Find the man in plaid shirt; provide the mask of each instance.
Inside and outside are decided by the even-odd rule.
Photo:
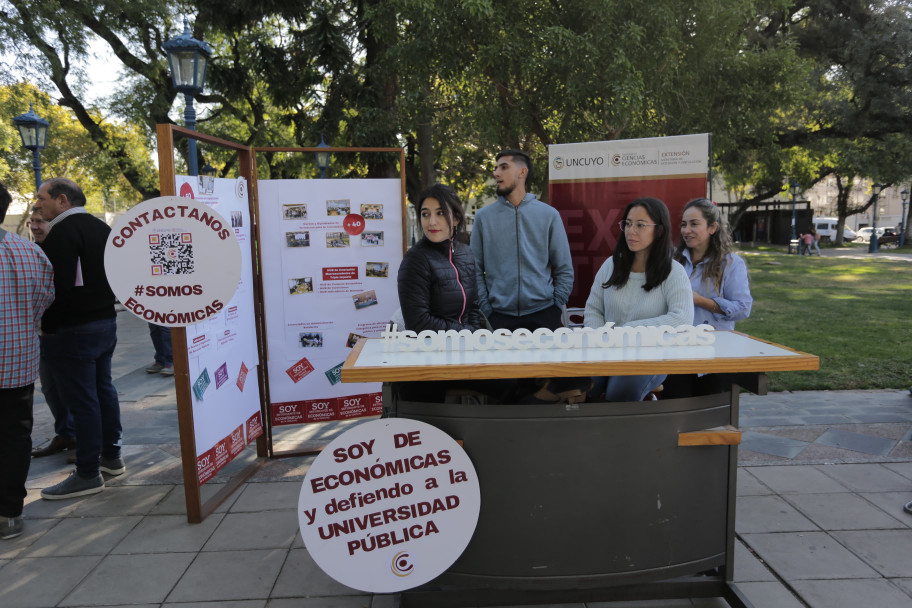
[[[54,300],[53,267],[38,245],[0,229],[0,343],[3,347],[0,351],[0,539],[14,538],[22,533],[22,512],[26,490],[25,486],[31,458],[31,440],[34,381],[38,374],[39,349],[38,342],[38,324],[44,312]],[[12,198],[4,185],[0,184],[0,224],[4,220]]]

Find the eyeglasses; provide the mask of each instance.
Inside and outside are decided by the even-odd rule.
[[[631,231],[636,233],[640,233],[648,227],[656,226],[659,224],[650,224],[642,221],[636,222],[632,222],[628,220],[625,220],[618,223],[622,231],[622,232]]]

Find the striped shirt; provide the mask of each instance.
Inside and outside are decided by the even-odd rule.
[[[38,374],[39,349],[38,324],[44,312],[54,300],[53,267],[39,246],[12,233],[0,232],[0,307],[0,388],[16,388],[32,384]]]

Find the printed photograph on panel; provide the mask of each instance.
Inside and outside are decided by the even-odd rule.
[[[283,220],[298,220],[307,219],[307,204],[282,204]]]
[[[285,235],[287,247],[310,247],[310,241],[309,232],[305,231],[300,231],[298,232],[286,232]]]
[[[346,342],[346,346],[349,348],[353,348],[359,339],[367,337],[354,333],[350,333]]]
[[[349,247],[350,243],[350,238],[348,234],[344,232],[326,232],[326,246],[329,248],[336,248]]]
[[[361,204],[361,215],[366,220],[383,220],[383,204]]]
[[[299,339],[300,343],[303,348],[323,348],[323,333],[319,332],[307,332],[305,333],[299,333]]]
[[[388,278],[389,264],[385,262],[366,262],[365,273],[366,277]]]
[[[382,246],[384,243],[384,231],[366,231],[361,233],[361,246]]]
[[[313,292],[312,277],[303,277],[301,278],[288,279],[288,285],[289,293],[292,295],[304,294]]]
[[[351,203],[349,199],[326,200],[327,212],[327,216],[345,216],[350,213]]]
[[[243,226],[243,216],[241,211],[231,211],[231,226],[234,228],[238,228]]]
[[[356,310],[360,310],[367,307],[378,304],[377,296],[375,290],[369,290],[352,296],[353,302]]]

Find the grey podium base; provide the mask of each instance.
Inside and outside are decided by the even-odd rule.
[[[738,386],[722,393],[652,402],[518,405],[445,404],[404,400],[396,385],[384,384],[384,402],[388,415],[427,422],[461,442],[476,470],[483,499],[474,535],[460,558],[440,577],[424,585],[385,599],[405,608],[530,605],[720,597],[733,608],[753,608],[732,581],[733,571],[737,458],[737,445],[696,445],[680,442],[680,434],[738,425]],[[765,393],[764,377],[755,373],[744,384]],[[715,569],[716,575],[694,575]]]
[[[565,589],[535,590],[500,589],[473,589],[458,587],[435,587],[428,585],[397,594],[373,596],[371,608],[453,608],[556,604],[680,599],[691,598],[723,598],[731,608],[754,608],[735,583],[724,581],[721,577],[697,576],[640,584],[591,589]]]

